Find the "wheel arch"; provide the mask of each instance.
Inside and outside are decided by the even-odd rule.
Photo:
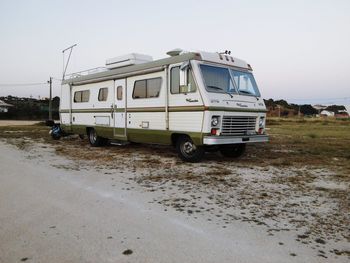
[[[203,145],[203,135],[202,133],[192,132],[175,132],[171,134],[171,143],[174,147],[175,146],[178,139],[179,138],[182,136],[186,136],[190,138],[193,142],[194,144],[199,146],[202,145]]]

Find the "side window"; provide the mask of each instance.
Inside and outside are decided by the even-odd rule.
[[[194,80],[193,74],[191,70],[187,70],[186,75],[187,73],[187,85],[183,86],[180,85],[180,67],[175,67],[171,69],[170,76],[170,90],[172,94],[188,93],[195,92],[197,88]]]
[[[89,101],[90,91],[89,90],[86,90],[82,91],[82,97],[81,102],[88,102]]]
[[[82,95],[81,91],[78,91],[74,93],[74,102],[78,103],[81,102],[81,93]]]
[[[118,86],[117,89],[117,100],[122,100],[123,97],[123,93],[122,86]]]
[[[78,91],[74,93],[74,102],[79,103],[84,102],[88,102],[89,100],[90,92],[89,90],[86,90],[82,91]]]
[[[108,88],[100,88],[99,91],[98,97],[98,101],[107,101],[108,93]]]
[[[161,87],[161,78],[155,78],[153,79],[148,79],[147,82],[147,98],[155,98],[159,97],[159,95]]]
[[[172,94],[176,94],[180,93],[180,67],[174,67],[171,69],[170,76],[170,81],[171,85],[170,90]]]
[[[140,81],[136,81],[134,84],[133,98],[135,99],[142,98],[146,98],[146,80],[138,80]]]
[[[195,80],[194,79],[192,70],[190,70],[187,72],[188,76],[187,74],[188,86],[188,92],[196,92],[197,89]]]
[[[152,78],[154,79],[139,80],[134,83],[133,97],[134,99],[145,98],[155,98],[159,97],[161,86],[162,79],[160,78]]]

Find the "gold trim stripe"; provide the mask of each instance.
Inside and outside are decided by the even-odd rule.
[[[264,113],[268,111],[265,109],[250,109],[236,108],[218,107],[196,106],[169,106],[169,112],[183,112],[206,111],[217,111],[240,112],[251,112]],[[140,112],[165,112],[165,107],[136,107],[132,108],[127,108],[127,113]],[[71,113],[111,113],[111,108],[97,108],[95,109],[73,109]],[[118,108],[113,111],[118,112],[125,112],[125,108]],[[59,113],[68,113],[71,111],[67,109],[62,109]]]

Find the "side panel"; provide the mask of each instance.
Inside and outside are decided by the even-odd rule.
[[[154,131],[166,131],[166,116],[165,111],[166,101],[166,80],[165,71],[160,72],[127,78],[127,135],[129,140],[137,142],[150,142],[157,143],[156,136]],[[161,87],[158,98],[133,98],[133,94],[135,82],[141,80],[158,78],[161,77]]]
[[[202,131],[202,127],[204,112],[202,111],[188,111],[172,112],[170,109],[169,116],[169,129],[172,131],[181,131],[196,132],[200,132]]]
[[[121,139],[126,139],[126,96],[127,92],[126,87],[126,79],[118,79],[120,80],[115,80],[114,85],[114,116],[113,120],[114,124],[114,137]]]
[[[194,74],[194,83],[196,87],[196,92],[172,94],[171,89],[171,77],[169,77],[169,129],[171,131],[198,132],[202,132],[202,128],[204,112],[204,106],[203,102],[197,81]],[[182,62],[178,64],[174,64],[169,67],[169,76],[171,75],[171,69],[181,66]]]
[[[60,123],[64,125],[70,125],[70,111],[69,113],[70,106],[70,86],[67,84],[61,86],[61,93],[59,110],[60,112]]]
[[[72,95],[71,99],[72,107],[72,125],[74,133],[85,133],[87,129],[83,129],[80,127],[95,127],[98,135],[104,137],[113,137],[113,130],[112,128],[114,124],[113,120],[114,86],[114,81],[106,81],[104,82],[96,83],[84,85],[76,86],[72,86]],[[89,90],[90,94],[87,102],[76,102],[74,98],[75,92],[84,91]],[[105,100],[99,100],[99,93],[101,88],[107,88],[108,92]]]

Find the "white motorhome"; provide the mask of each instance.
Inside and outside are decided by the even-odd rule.
[[[195,52],[183,52],[179,49],[167,53],[169,57],[153,61],[151,56],[136,54],[131,54],[107,60],[105,69],[74,74],[62,81],[62,88],[60,108],[60,121],[62,130],[66,133],[71,134],[87,135],[92,146],[101,146],[109,140],[172,145],[176,146],[179,155],[183,160],[193,162],[201,160],[205,151],[219,150],[224,156],[233,157],[239,156],[244,152],[246,143],[267,142],[268,138],[265,132],[266,108],[252,73],[252,67],[244,61],[223,53]]]

